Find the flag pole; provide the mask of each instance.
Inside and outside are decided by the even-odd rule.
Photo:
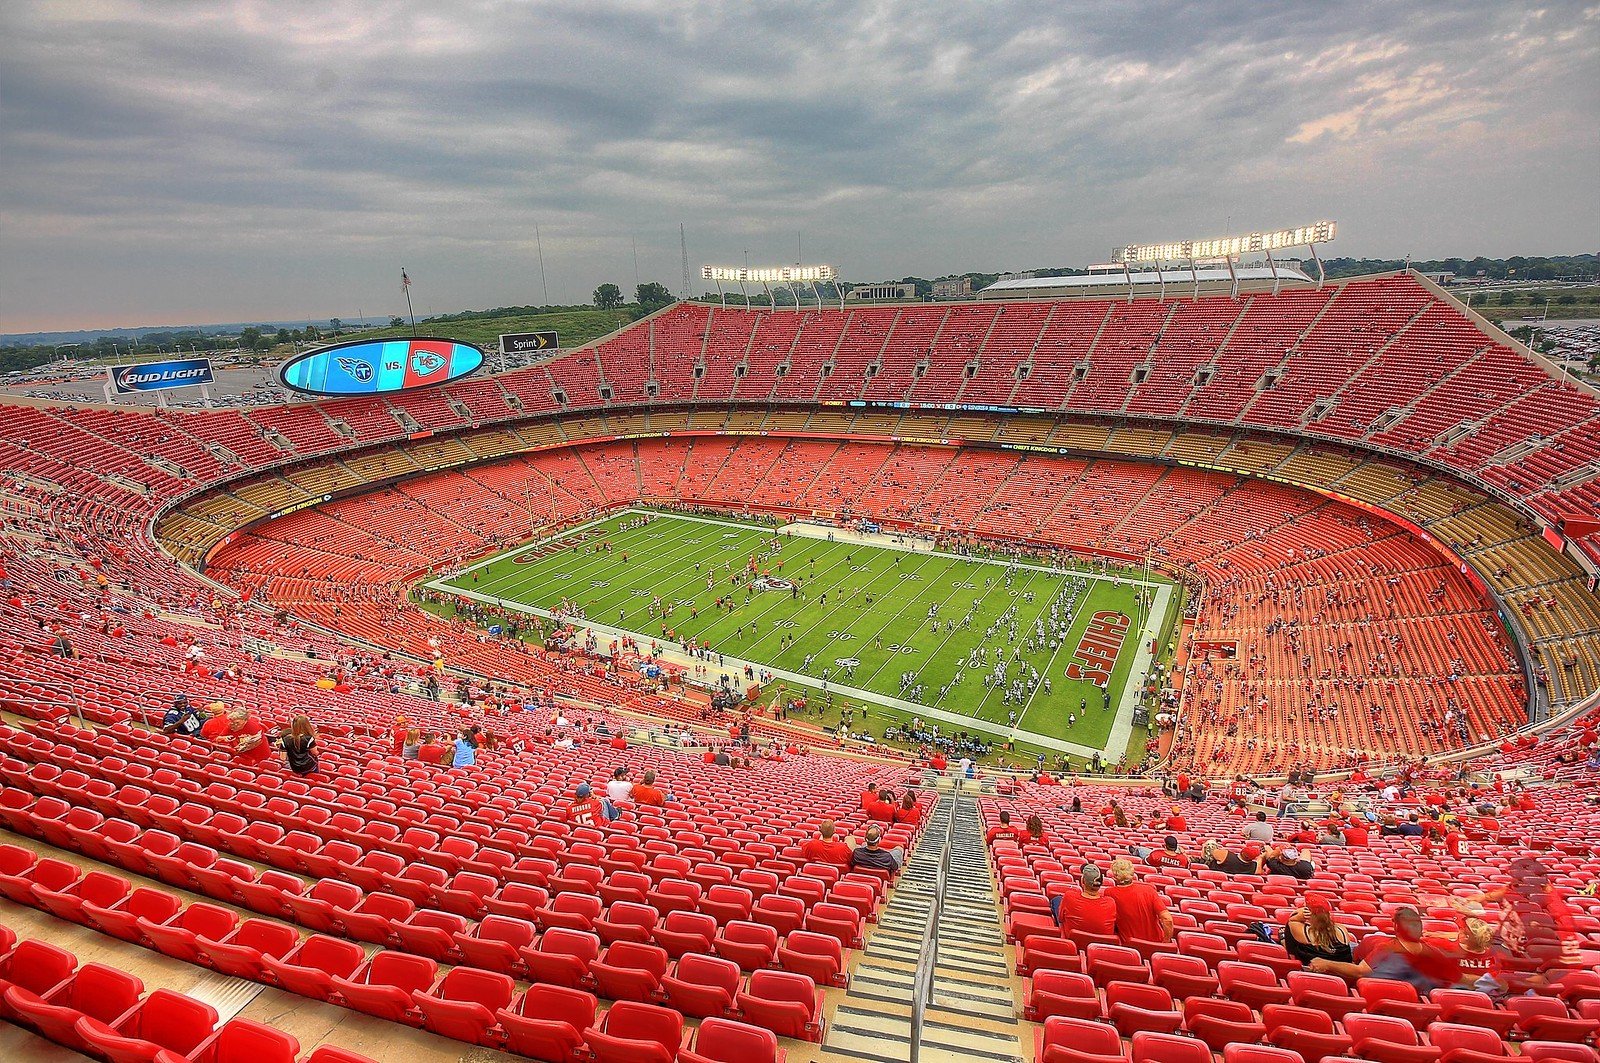
[[[409,291],[411,284],[409,277],[404,267],[402,267],[402,290],[406,298],[408,309],[408,313],[411,323],[413,337],[416,337],[416,325],[415,318]]]

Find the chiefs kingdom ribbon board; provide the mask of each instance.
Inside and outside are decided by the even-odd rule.
[[[448,339],[424,337],[376,340],[360,340],[311,350],[288,360],[279,369],[279,380],[286,388],[305,394],[323,396],[346,396],[393,392],[435,386],[466,376],[484,364],[484,353],[476,346]]]

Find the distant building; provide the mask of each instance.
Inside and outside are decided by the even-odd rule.
[[[973,293],[973,285],[970,277],[963,276],[934,281],[932,288],[933,299],[938,300],[969,298]]]
[[[859,285],[848,292],[846,298],[850,301],[876,301],[911,300],[916,298],[915,284],[910,283],[881,283],[877,284]]]
[[[1418,271],[1418,275],[1432,281],[1441,286],[1448,286],[1454,284],[1456,280],[1456,273],[1448,271],[1438,271],[1428,272]]]

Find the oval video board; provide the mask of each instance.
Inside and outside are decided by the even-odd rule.
[[[444,338],[423,337],[373,340],[359,340],[313,349],[282,363],[278,373],[281,384],[297,392],[323,396],[346,396],[390,392],[440,385],[477,371],[484,361],[483,351],[472,345]]]

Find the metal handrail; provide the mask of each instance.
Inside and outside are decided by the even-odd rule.
[[[938,868],[931,902],[923,933],[926,944],[920,958],[914,979],[910,1023],[909,1062],[919,1062],[924,1012],[932,994],[933,977],[938,958],[938,926],[941,919],[947,880],[947,872],[952,850],[956,813],[961,800],[962,781],[958,778],[952,793],[943,851]]]

